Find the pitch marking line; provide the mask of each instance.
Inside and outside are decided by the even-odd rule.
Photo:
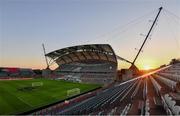
[[[17,96],[16,96],[19,100],[31,107],[34,107],[32,105],[25,101],[21,98]]]

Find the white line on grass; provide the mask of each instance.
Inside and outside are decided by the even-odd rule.
[[[32,105],[25,101],[21,98],[17,96],[16,96],[19,100],[31,107],[34,107]]]
[[[11,92],[7,91],[9,94],[14,96],[21,101],[31,107],[33,107],[33,106],[25,101],[21,98],[17,96]]]

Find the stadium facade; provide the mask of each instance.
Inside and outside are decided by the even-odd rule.
[[[58,64],[58,68],[54,70],[55,75],[59,78],[63,78],[67,80],[70,80],[82,82],[93,83],[108,84],[112,82],[116,79],[117,73],[117,61],[116,56],[112,48],[109,44],[91,44],[87,45],[82,45],[69,47],[53,51],[45,55],[48,57]]]

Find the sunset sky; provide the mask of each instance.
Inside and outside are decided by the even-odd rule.
[[[142,52],[137,60],[136,64],[140,69],[153,68],[159,67],[160,65],[167,64],[173,58],[180,58],[180,0],[0,0],[0,67],[17,67],[32,68],[34,69],[39,68],[41,69],[46,68],[45,60],[43,55],[42,46],[44,42],[47,52],[75,45],[100,43],[102,44],[107,43],[112,46],[116,54],[133,62],[133,60],[138,51],[135,49],[139,49],[145,37],[142,35],[146,35],[157,13],[160,6],[163,6],[164,8],[152,33],[151,38],[147,42]],[[118,68],[126,68],[130,65],[119,60]],[[55,66],[51,67],[55,69]]]

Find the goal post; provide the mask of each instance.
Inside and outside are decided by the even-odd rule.
[[[43,86],[43,82],[33,82],[32,85],[32,87],[38,87]]]
[[[73,88],[75,89],[67,90],[67,96],[69,97],[74,96],[78,94],[80,94],[80,89],[78,88]]]

